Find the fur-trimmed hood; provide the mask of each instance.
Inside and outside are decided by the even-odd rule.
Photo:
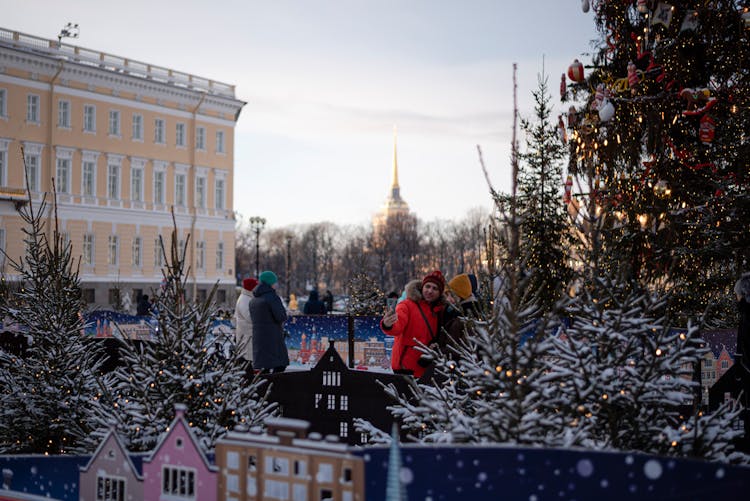
[[[421,291],[422,282],[419,280],[413,280],[408,282],[405,287],[406,299],[410,299],[416,302],[423,299]]]

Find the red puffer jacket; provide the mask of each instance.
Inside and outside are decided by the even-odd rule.
[[[423,299],[421,292],[421,281],[416,280],[408,283],[405,289],[407,298],[397,305],[396,310],[398,318],[394,325],[389,329],[384,328],[381,320],[380,328],[386,335],[395,337],[391,359],[391,366],[394,371],[405,370],[412,371],[414,377],[419,378],[425,373],[425,368],[419,365],[418,361],[422,353],[415,348],[418,341],[428,346],[438,334],[439,319],[444,307],[441,300],[435,307]],[[420,309],[424,316],[420,313]]]

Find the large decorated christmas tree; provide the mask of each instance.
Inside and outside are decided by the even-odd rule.
[[[621,269],[630,278],[671,290],[670,310],[688,317],[717,305],[731,306],[730,287],[739,273],[747,269],[750,235],[746,228],[750,210],[750,145],[747,140],[750,127],[750,2],[734,0],[694,0],[663,2],[644,0],[601,0],[589,2],[600,37],[589,69],[575,61],[566,73],[571,82],[560,86],[563,100],[572,99],[568,117],[570,156],[569,170],[573,183],[568,210],[578,217],[582,228],[601,227],[603,231],[589,243],[606,267]],[[713,316],[717,320],[730,320],[727,307]]]

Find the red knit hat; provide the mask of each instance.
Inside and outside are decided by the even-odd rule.
[[[246,278],[244,279],[243,280],[242,285],[245,290],[252,291],[258,284],[259,283],[257,279],[253,278]]]
[[[441,295],[444,291],[445,287],[445,280],[443,274],[438,270],[436,270],[431,273],[425,276],[422,281],[422,286],[424,286],[426,282],[431,282],[437,286]]]

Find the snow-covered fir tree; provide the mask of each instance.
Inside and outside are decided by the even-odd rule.
[[[356,273],[349,281],[347,285],[347,290],[350,297],[350,300],[347,306],[347,312],[351,315],[382,315],[385,305],[385,295],[375,282],[364,273]]]
[[[56,201],[52,203],[53,217],[48,219],[49,207],[44,197],[39,204],[30,194],[18,211],[23,221],[24,255],[19,257],[5,255],[9,265],[19,278],[19,287],[9,287],[9,294],[0,300],[0,318],[7,324],[16,324],[26,342],[20,353],[0,349],[0,453],[40,453],[61,454],[91,452],[93,444],[87,440],[101,421],[106,420],[109,409],[102,404],[100,397],[108,382],[108,377],[101,374],[103,354],[101,345],[84,334],[83,308],[77,262],[73,256],[71,243],[60,233],[57,224]],[[45,227],[48,220],[55,225],[51,228]]]
[[[116,382],[112,396],[112,405],[117,409],[118,431],[125,439],[130,450],[149,450],[154,446],[173,418],[174,404],[187,405],[186,418],[204,449],[210,450],[218,438],[238,424],[249,426],[261,425],[264,419],[274,414],[274,407],[266,401],[268,387],[259,377],[249,381],[245,378],[244,361],[234,347],[233,335],[211,329],[217,309],[213,301],[215,286],[205,301],[190,302],[185,300],[188,276],[184,258],[189,239],[179,249],[174,229],[168,257],[162,246],[166,264],[162,290],[155,295],[156,326],[149,341],[143,343],[123,338],[120,350],[121,366],[114,371]]]
[[[582,288],[568,309],[570,324],[563,335],[551,338],[555,348],[548,359],[547,381],[558,390],[554,394],[554,406],[564,417],[567,426],[588,436],[588,442],[600,448],[669,455],[692,456],[723,460],[733,457],[731,441],[737,435],[729,425],[739,411],[728,405],[712,413],[698,410],[698,384],[692,380],[693,372],[708,348],[702,348],[698,328],[689,323],[687,330],[672,329],[667,320],[665,299],[619,281],[598,277]]]

